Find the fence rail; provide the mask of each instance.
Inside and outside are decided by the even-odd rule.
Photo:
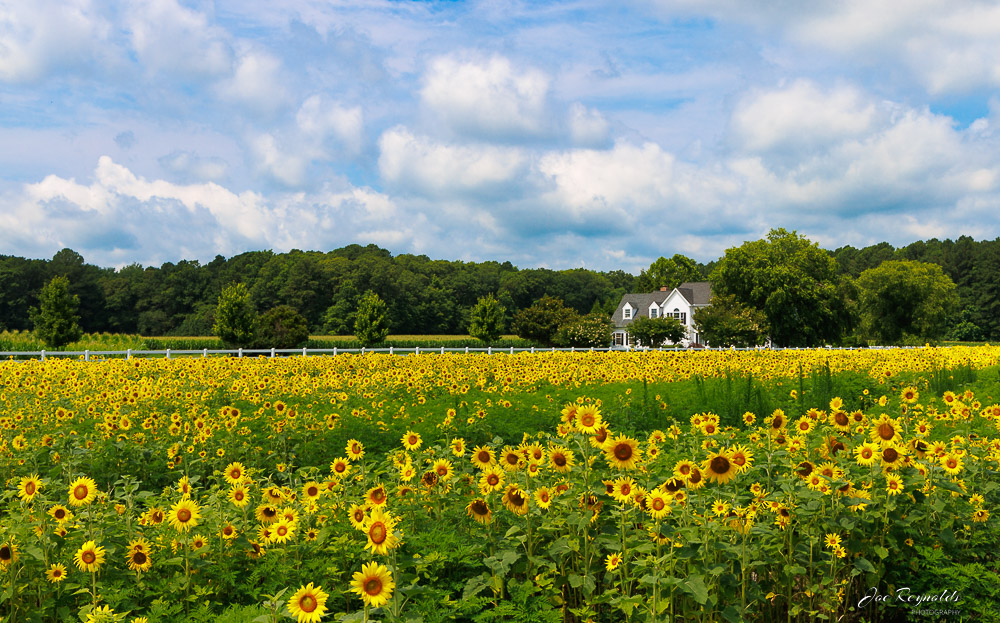
[[[706,347],[693,348],[603,347],[564,348],[520,347],[499,348],[487,347],[441,347],[430,348],[422,347],[404,348],[363,348],[281,349],[258,349],[138,350],[129,349],[122,351],[100,350],[66,351],[0,351],[0,359],[38,359],[75,357],[88,361],[108,358],[159,357],[171,358],[178,357],[206,357],[211,356],[263,357],[294,356],[383,353],[393,355],[423,355],[453,353],[470,353],[501,354],[558,352],[657,352],[661,351],[676,352],[815,350],[807,348],[789,347],[714,348]],[[827,347],[818,348],[824,350],[914,349],[919,347],[888,347],[884,346],[864,347]]]

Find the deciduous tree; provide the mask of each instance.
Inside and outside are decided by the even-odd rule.
[[[578,315],[573,309],[566,307],[561,299],[548,296],[543,296],[529,307],[522,310],[515,315],[513,328],[517,336],[551,346],[559,328],[578,319]]]
[[[767,319],[772,340],[777,346],[814,346],[826,343],[837,343],[852,326],[852,320],[841,292],[837,263],[829,254],[801,235],[781,229],[772,229],[766,239],[749,242],[727,250],[710,276],[714,295],[731,295],[744,306],[762,311]]]
[[[495,342],[503,333],[506,310],[492,294],[480,298],[470,312],[469,335],[487,344]]]
[[[766,341],[768,333],[767,319],[763,312],[743,305],[732,295],[714,296],[709,306],[697,309],[694,314],[694,321],[697,325],[701,338],[706,344],[716,347],[729,346],[750,347],[762,344]]]
[[[70,284],[68,278],[59,276],[52,279],[39,293],[39,307],[30,309],[30,314],[34,327],[35,334],[49,347],[58,348],[79,339],[82,334],[77,313],[80,303],[78,296],[70,293]]]
[[[389,332],[389,321],[386,303],[373,291],[369,290],[361,297],[355,316],[354,326],[355,336],[365,346],[370,346],[384,342]]]
[[[628,327],[628,331],[640,346],[657,347],[668,341],[674,343],[680,342],[685,337],[686,329],[678,319],[668,316],[653,318],[643,316],[632,322]]]
[[[248,347],[254,344],[256,332],[257,315],[250,302],[250,292],[244,283],[236,283],[224,288],[218,300],[213,328],[213,332],[219,337],[227,348]]]
[[[884,344],[898,344],[910,338],[920,341],[937,339],[943,336],[959,304],[955,283],[947,276],[939,265],[907,260],[884,261],[879,267],[864,271],[857,280],[862,335],[869,340]]]

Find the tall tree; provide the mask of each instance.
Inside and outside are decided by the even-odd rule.
[[[937,264],[905,260],[894,260],[882,263],[879,267],[864,271],[857,281],[862,335],[868,339],[883,344],[895,344],[908,340],[933,340],[943,337],[951,319],[957,310],[959,301],[954,283]]]
[[[79,339],[82,334],[77,313],[80,303],[78,296],[70,293],[70,284],[68,278],[59,276],[52,279],[39,293],[39,308],[32,308],[30,313],[35,329],[35,333],[48,347],[58,348]]]
[[[781,229],[772,229],[766,239],[748,242],[739,247],[729,248],[716,266],[710,278],[714,295],[731,295],[743,305],[761,310],[767,318],[773,343],[780,346],[810,346],[838,342],[852,324],[841,294],[836,261],[826,252],[803,236]]]
[[[702,275],[697,263],[692,259],[680,254],[675,254],[670,258],[660,257],[651,264],[648,269],[641,271],[636,284],[641,292],[651,292],[666,286],[668,291],[673,289],[683,282],[702,280]]]
[[[486,344],[490,344],[494,342],[502,335],[504,327],[504,321],[506,310],[494,296],[491,294],[479,299],[477,303],[471,310],[468,331],[470,336],[478,339]]]
[[[513,329],[519,337],[539,342],[546,345],[552,345],[556,333],[562,326],[576,321],[580,317],[573,309],[565,306],[561,299],[547,296],[543,296],[528,308],[522,310],[515,315]]]
[[[216,310],[213,331],[228,348],[241,347],[248,347],[253,345],[256,335],[257,315],[250,302],[250,293],[245,284],[241,282],[226,287],[219,297]]]
[[[368,290],[361,298],[355,316],[354,326],[355,336],[365,346],[370,346],[384,342],[389,332],[389,318],[385,302],[375,292]]]
[[[743,305],[733,295],[717,295],[712,298],[711,305],[697,309],[694,313],[694,319],[703,342],[714,347],[750,347],[763,344],[767,340],[768,330],[766,317],[763,312]]]

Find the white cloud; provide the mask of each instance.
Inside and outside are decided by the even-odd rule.
[[[280,251],[295,248],[329,248],[354,242],[384,241],[407,246],[419,235],[415,229],[427,221],[422,214],[402,214],[393,199],[369,188],[348,187],[324,189],[314,194],[297,193],[266,197],[251,191],[237,193],[215,183],[179,184],[143,178],[107,157],[101,157],[90,184],[51,175],[37,183],[24,185],[18,193],[6,199],[10,209],[0,213],[0,244],[35,251],[36,256],[46,256],[67,245],[84,254],[89,261],[111,265],[136,261],[148,262],[213,257],[218,253],[235,254],[250,248],[272,248]]]
[[[296,115],[296,122],[300,131],[317,143],[322,144],[328,136],[333,136],[352,156],[361,152],[363,137],[363,117],[361,108],[357,106],[348,108],[321,95],[314,95],[306,99]]]
[[[231,69],[233,56],[228,33],[223,29],[210,24],[205,14],[182,6],[175,0],[150,0],[131,4],[124,23],[129,32],[132,46],[144,67],[151,73],[161,72],[187,78],[203,79],[222,75]]]
[[[977,88],[1000,86],[1000,46],[995,45],[1000,33],[1000,5],[991,0],[971,0],[960,2],[949,0],[857,0],[789,3],[766,0],[655,0],[666,15],[689,14],[709,16],[721,22],[749,24],[763,33],[778,31],[791,43],[802,49],[823,50],[863,65],[881,66],[894,73],[901,63],[933,94],[964,92]]]
[[[773,149],[815,149],[831,142],[864,135],[875,121],[875,106],[852,87],[838,87],[824,91],[811,81],[799,80],[787,87],[772,91],[756,90],[738,103],[732,116],[732,129],[734,137],[741,148],[750,151],[765,151]]]
[[[432,61],[424,77],[421,99],[426,109],[454,132],[479,137],[503,138],[545,135],[550,79],[544,72],[533,68],[518,69],[506,57],[495,55],[487,59],[450,56],[439,57]]]
[[[269,133],[264,133],[254,138],[251,142],[251,148],[258,170],[262,171],[287,186],[294,187],[304,184],[306,177],[306,168],[308,164],[308,155],[288,149],[284,149],[280,146],[275,136]]]
[[[167,170],[184,178],[192,178],[203,181],[219,180],[226,175],[228,168],[226,162],[221,159],[212,157],[206,158],[190,151],[182,150],[177,150],[158,159],[158,163]]]
[[[15,0],[0,4],[0,81],[9,82],[35,81],[54,69],[83,66],[106,53],[109,25],[88,0],[55,1],[51,0]]]
[[[610,125],[606,118],[597,110],[588,108],[578,103],[574,103],[569,110],[569,126],[570,136],[575,144],[583,146],[599,146],[608,141]]]
[[[470,194],[495,194],[502,191],[512,191],[518,178],[524,175],[528,161],[524,152],[518,148],[487,145],[455,145],[438,143],[426,137],[415,136],[405,128],[397,127],[384,132],[380,139],[379,169],[384,179],[397,188],[433,196],[452,196]]]
[[[252,111],[264,115],[273,114],[286,103],[288,96],[284,81],[281,61],[266,51],[258,50],[248,50],[240,56],[232,76],[219,83],[219,93],[224,99],[242,104]]]

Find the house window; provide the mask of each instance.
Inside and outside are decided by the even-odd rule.
[[[649,317],[652,318],[657,318],[658,316],[658,309],[655,307],[651,307],[649,311]]]
[[[620,346],[624,345],[624,334],[621,332],[614,332],[614,346]]]
[[[686,312],[680,312],[679,308],[675,308],[672,314],[670,314],[672,317],[677,319],[682,325],[686,325]]]
[[[625,307],[623,310],[623,319],[632,319],[632,309],[629,307]]]

